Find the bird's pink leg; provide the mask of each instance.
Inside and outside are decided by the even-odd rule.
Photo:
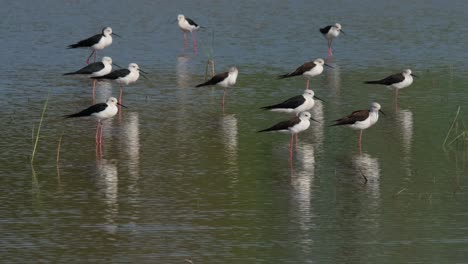
[[[292,163],[292,149],[294,141],[294,135],[292,132],[290,142],[289,157],[290,162]]]
[[[360,130],[359,139],[358,141],[359,151],[362,152],[362,136],[363,130]]]
[[[193,42],[193,47],[195,52],[197,52],[197,45],[196,36],[194,32],[192,30],[191,34]]]
[[[394,100],[395,104],[394,102],[395,106],[395,112],[397,111],[398,105],[398,89],[395,88],[395,93],[394,98],[395,96]]]
[[[99,141],[100,145],[102,145],[103,141],[102,139],[103,133],[103,125],[101,124],[100,134],[99,139],[100,143]]]
[[[328,40],[328,56],[331,57],[333,55],[331,45],[332,47],[332,39]]]
[[[310,86],[310,79],[307,78],[306,85],[306,90],[308,90]]]
[[[100,122],[98,121],[96,129],[96,133],[95,138],[96,145],[100,144],[98,142],[98,137],[100,125]]]
[[[186,49],[188,45],[186,32],[184,30],[183,34],[184,42],[184,51]]]
[[[224,90],[222,101],[222,109],[224,113],[225,102],[225,98],[227,91],[226,87]]]
[[[118,102],[121,103],[122,103],[122,99],[123,89],[122,85],[120,85],[120,89],[119,98]]]
[[[90,64],[89,60],[93,55],[93,53],[94,55],[96,51],[94,49],[92,52],[88,57],[86,61],[86,64]]]

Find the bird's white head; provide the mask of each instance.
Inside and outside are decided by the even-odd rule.
[[[179,22],[185,20],[185,16],[183,14],[179,14],[177,17],[177,19]]]
[[[325,63],[325,61],[323,59],[319,58],[315,60],[314,59],[314,63],[317,65],[321,65],[322,67]]]
[[[303,119],[307,119],[307,120],[311,118],[311,114],[308,112],[302,112],[299,114],[299,118]]]
[[[234,67],[230,67],[229,69],[229,73],[234,73],[238,72],[238,69],[237,68],[233,66]]]
[[[372,102],[370,106],[370,111],[372,112],[376,112],[380,111],[381,107],[381,105],[380,104],[376,102]]]
[[[102,62],[105,64],[112,64],[112,60],[111,57],[108,57],[106,56],[102,58]]]
[[[402,73],[405,75],[412,75],[412,71],[409,69],[405,69],[405,71],[404,69]]]
[[[111,97],[105,102],[109,105],[117,105],[118,101],[115,97]]]
[[[335,23],[334,27],[339,31],[340,31],[342,27],[341,24],[337,23]]]
[[[303,96],[307,96],[314,97],[314,91],[309,89],[306,89],[303,94]]]
[[[105,27],[104,29],[103,27],[102,33],[103,35],[108,36],[112,34],[112,28],[110,27]]]
[[[140,70],[139,66],[135,63],[130,63],[128,67],[128,70],[133,71],[138,71]]]

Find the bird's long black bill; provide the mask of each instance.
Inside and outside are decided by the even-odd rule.
[[[325,63],[324,65],[330,68],[334,69],[334,67],[330,65]]]
[[[419,76],[413,74],[409,74],[412,76],[418,78]]]
[[[387,115],[381,110],[378,111],[384,115]]]
[[[121,66],[115,63],[113,63],[111,64],[120,68],[123,68]]]
[[[320,122],[319,121],[314,119],[313,119],[311,116],[310,120],[314,121],[320,124],[322,123]]]
[[[139,70],[139,71],[145,74],[149,74],[148,73],[140,69]]]
[[[115,33],[112,33],[112,35],[114,35],[120,38],[123,38],[121,36]]]
[[[117,105],[121,106],[125,108],[129,108],[128,107],[124,105],[117,102]]]
[[[314,95],[313,98],[320,101],[324,102],[325,101],[320,98]]]
[[[339,31],[344,34],[345,35],[346,35],[344,31],[342,30]]]

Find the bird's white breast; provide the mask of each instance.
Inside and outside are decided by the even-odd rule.
[[[112,69],[112,66],[110,64],[106,63],[104,63],[104,68],[97,72],[92,73],[90,76],[92,77],[96,77],[103,76],[110,73]]]
[[[301,119],[301,122],[290,128],[289,129],[290,132],[294,134],[301,132],[307,129],[310,125],[310,121],[307,119]]]
[[[122,77],[115,80],[118,82],[118,83],[128,85],[132,83],[137,81],[139,77],[139,73],[138,70],[134,71],[132,69],[129,74],[124,77]]]
[[[109,36],[105,36],[101,37],[100,41],[91,47],[94,49],[97,50],[101,50],[108,46],[112,44],[112,37],[110,34]]]
[[[316,66],[311,69],[311,70],[304,72],[303,76],[304,75],[307,78],[316,77],[314,76],[320,75],[323,71],[323,66],[321,65],[316,65]]]
[[[413,81],[413,77],[411,75],[407,75],[403,81],[398,83],[396,83],[390,86],[391,87],[398,89],[401,89],[407,87],[411,85]]]
[[[118,109],[116,105],[108,105],[105,110],[92,114],[92,116],[99,120],[102,120],[110,118],[116,115],[118,111]]]

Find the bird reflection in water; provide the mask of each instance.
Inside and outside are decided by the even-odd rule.
[[[402,141],[403,155],[402,167],[406,170],[406,177],[410,177],[412,175],[411,162],[411,153],[413,137],[413,113],[408,109],[404,109],[400,110],[398,108],[395,114],[395,118],[397,126],[400,131],[400,137]]]
[[[108,81],[98,81],[96,84],[95,98],[94,96],[93,99],[93,105],[96,101],[99,102],[105,102],[108,98],[112,96],[112,84]]]
[[[186,55],[181,55],[177,57],[176,74],[177,88],[186,88],[191,86],[192,85],[193,87],[193,84],[189,70],[189,67],[190,57]]]
[[[115,160],[110,160],[102,159],[98,161],[97,160],[96,165],[97,173],[96,184],[103,201],[106,206],[104,214],[103,213],[106,223],[104,226],[106,231],[110,233],[115,234],[117,230],[118,224],[116,223],[116,219],[118,215],[118,172]]]
[[[352,159],[353,167],[355,168],[356,172],[359,176],[363,178],[366,188],[372,195],[374,199],[375,204],[380,196],[380,166],[377,158],[373,158],[373,157],[366,153],[361,153],[363,154],[358,154],[354,155]]]
[[[128,112],[125,119],[122,120],[121,127],[120,142],[124,144],[121,153],[126,156],[121,159],[125,162],[124,167],[128,169],[129,179],[128,188],[132,193],[137,194],[138,192],[138,181],[140,174],[140,142],[139,119],[139,112]]]
[[[238,173],[238,162],[237,158],[238,152],[238,122],[236,117],[232,114],[228,115],[223,115],[221,121],[221,127],[222,137],[225,148],[225,158],[227,171],[225,172],[229,175],[232,175],[232,182],[234,185],[238,181],[237,177]]]
[[[313,216],[312,207],[311,205],[313,197],[313,183],[315,175],[315,161],[314,144],[304,143],[296,147],[296,158],[299,162],[296,163],[300,164],[296,171],[291,176],[291,180],[292,190],[291,194],[293,199],[290,201],[294,202],[293,208],[293,214],[296,214],[297,220],[300,230],[305,232],[300,237],[300,241],[298,241],[303,247],[306,250],[312,248],[312,244],[313,240],[309,231],[310,229],[314,227],[312,222]]]

